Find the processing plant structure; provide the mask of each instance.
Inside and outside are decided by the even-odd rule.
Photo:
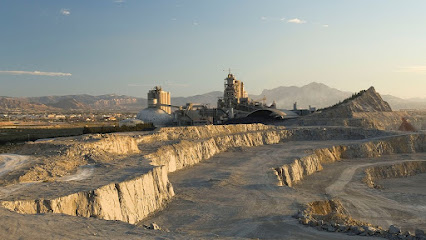
[[[252,118],[283,119],[287,115],[276,108],[275,103],[269,106],[265,104],[266,97],[259,101],[250,99],[247,92],[244,88],[244,83],[236,79],[233,74],[229,72],[224,83],[224,95],[218,99],[216,108],[211,108],[206,104],[187,103],[185,106],[175,106],[171,104],[170,93],[162,90],[162,88],[157,86],[148,92],[148,108],[139,112],[137,118],[145,122],[151,122],[157,126],[182,126],[195,125],[218,124],[224,124],[232,120]],[[175,109],[172,113],[172,108]]]

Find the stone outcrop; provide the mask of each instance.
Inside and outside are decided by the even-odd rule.
[[[399,128],[397,129],[400,131],[404,131],[415,132],[416,130],[416,128],[410,123],[408,119],[404,118],[401,118],[402,122]]]
[[[10,210],[25,214],[56,213],[85,217],[93,217],[108,220],[117,220],[127,222],[132,224],[136,223],[155,211],[163,208],[168,200],[174,195],[173,187],[168,179],[167,170],[163,167],[156,167],[147,173],[137,178],[122,182],[108,184],[92,191],[78,192],[69,195],[51,199],[20,200],[10,201],[2,201],[0,204],[4,207]]]
[[[372,236],[390,239],[424,239],[426,238],[422,230],[417,229],[415,235],[407,231],[402,232],[400,228],[390,224],[388,231],[378,226],[374,226],[371,224],[354,219],[349,216],[343,206],[338,199],[332,199],[330,200],[315,201],[308,204],[305,209],[294,216],[301,224],[316,228],[317,230],[324,231],[345,233],[349,235]]]
[[[422,173],[426,173],[426,161],[405,161],[407,162],[398,163],[390,165],[379,166],[375,166],[365,169],[365,176],[363,180],[369,187],[376,188],[380,188],[376,181],[381,179],[396,178],[411,176]]]
[[[426,152],[426,135],[422,134],[413,134],[411,135],[406,135],[390,137],[384,139],[345,146],[334,146],[330,148],[320,149],[316,150],[314,153],[299,159],[295,159],[291,164],[286,164],[280,167],[275,168],[276,175],[282,185],[292,186],[296,183],[300,181],[305,177],[323,169],[323,164],[333,163],[342,159],[357,158],[372,158],[384,155],[403,153],[407,153]]]

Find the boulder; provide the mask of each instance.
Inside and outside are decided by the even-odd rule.
[[[424,231],[419,229],[416,229],[415,232],[415,236],[418,238],[424,237],[425,235]]]
[[[330,224],[327,228],[327,231],[330,232],[335,232],[336,230],[336,228],[331,225]]]
[[[161,228],[155,223],[151,223],[150,225],[146,227],[147,229],[156,230],[161,230]]]
[[[393,225],[392,224],[389,228],[388,232],[391,234],[399,234],[401,232],[400,228],[397,227]]]
[[[338,227],[339,231],[344,232],[348,231],[349,229],[350,228],[346,225],[339,225]]]

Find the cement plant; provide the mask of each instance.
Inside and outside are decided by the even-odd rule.
[[[309,109],[297,109],[297,103],[294,103],[294,108],[291,110],[278,110],[274,101],[269,107],[265,103],[266,97],[262,98],[263,102],[250,99],[242,81],[237,80],[230,71],[225,79],[223,97],[218,99],[216,108],[210,108],[207,104],[193,103],[188,103],[184,106],[177,106],[171,105],[170,92],[163,91],[161,87],[157,86],[148,92],[148,107],[138,113],[137,118],[142,121],[152,123],[157,126],[191,126],[211,124],[242,123],[240,122],[259,122],[280,120],[292,118],[296,118],[302,115],[307,115],[313,113],[316,109],[309,106]],[[176,109],[172,114],[172,108]]]
[[[243,83],[230,73],[225,77],[223,97],[218,98],[216,107],[203,103],[188,103],[182,106],[172,105],[171,94],[158,86],[149,91],[147,105],[137,115],[120,121],[120,126],[130,126],[125,131],[121,128],[112,133],[92,133],[76,136],[41,139],[2,147],[0,158],[0,215],[2,222],[0,234],[5,239],[425,239],[426,221],[426,114],[422,111],[392,111],[391,106],[371,87],[327,108],[317,109],[313,105],[300,110],[295,102],[293,109],[277,109],[275,102],[267,105],[265,99],[253,100],[249,98]],[[131,128],[140,124],[153,124],[155,129],[140,131]]]

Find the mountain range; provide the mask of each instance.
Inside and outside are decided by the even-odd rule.
[[[135,112],[147,107],[147,99],[123,95],[110,94],[97,96],[82,94],[80,95],[50,96],[21,98],[9,97],[0,97],[0,112],[21,111],[36,112],[40,111],[45,112],[59,112],[75,110],[78,111],[124,111]],[[351,96],[353,93],[332,88],[322,83],[313,82],[309,84],[301,87],[292,86],[288,87],[283,86],[272,89],[264,89],[260,95],[249,95],[250,98],[261,101],[265,96],[267,100],[266,103],[270,104],[275,101],[278,108],[285,109],[292,109],[296,101],[298,108],[308,108],[308,106],[322,108],[330,106]],[[223,92],[219,91],[213,91],[204,94],[185,97],[172,97],[171,101],[173,105],[178,106],[185,105],[187,102],[209,104],[211,107],[215,107],[218,98],[223,96]],[[389,103],[393,110],[408,109],[426,109],[426,99],[404,99],[389,95],[382,95],[383,99]]]

